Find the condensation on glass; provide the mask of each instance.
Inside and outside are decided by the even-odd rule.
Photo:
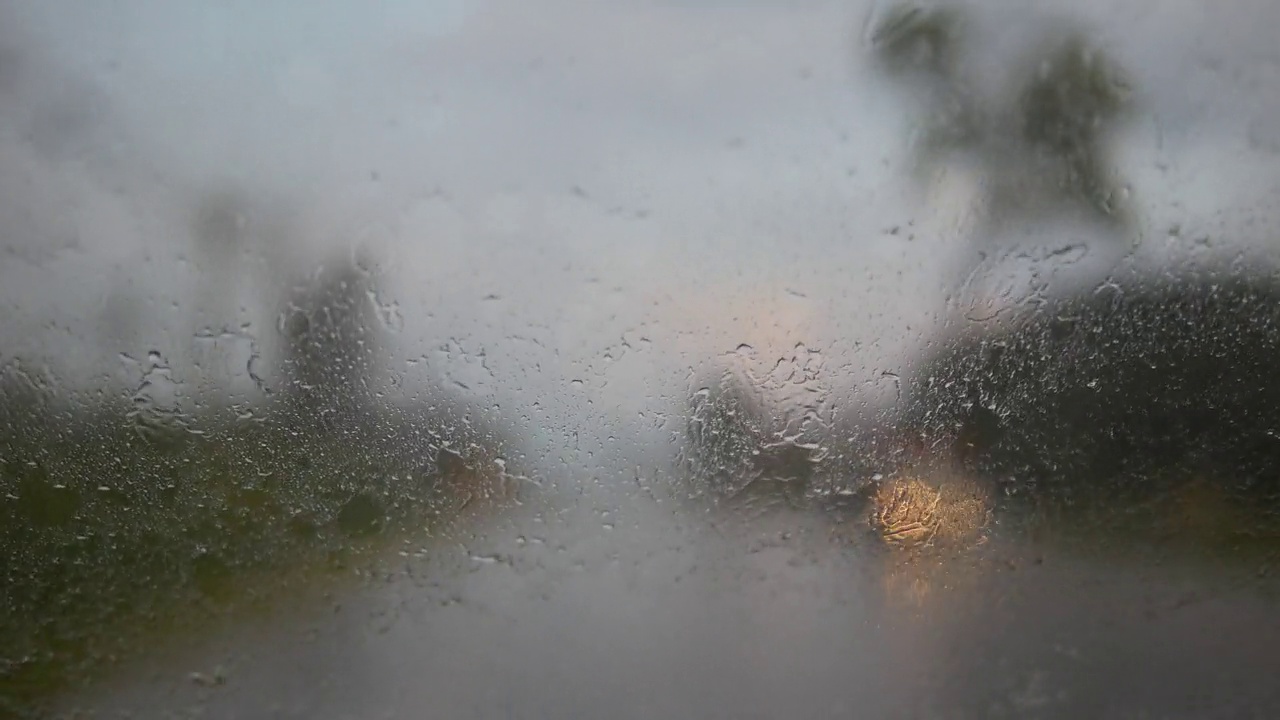
[[[0,716],[285,717],[1268,717],[1280,714],[1277,588],[1280,494],[1280,272],[1276,252],[1280,77],[1272,4],[1117,6],[1107,3],[868,0],[739,3],[689,2],[186,3],[0,2]]]

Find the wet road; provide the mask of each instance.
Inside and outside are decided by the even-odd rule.
[[[641,493],[609,498],[599,494],[524,510],[464,543],[441,543],[430,560],[390,564],[379,578],[315,606],[283,608],[269,619],[246,623],[198,648],[157,657],[87,694],[68,699],[68,707],[95,708],[95,717],[298,717],[319,718],[788,717],[1270,717],[1280,710],[1272,663],[1280,636],[1280,614],[1254,572],[1210,571],[1144,557],[1100,565],[1067,552],[996,537],[960,558],[913,561],[857,538],[861,529],[813,514],[779,511],[749,519],[691,514]]]

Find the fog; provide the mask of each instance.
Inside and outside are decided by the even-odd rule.
[[[939,263],[961,238],[903,187],[907,113],[898,97],[871,79],[860,38],[872,9],[845,2],[750,6],[634,2],[617,6],[501,3],[389,4],[373,9],[333,3],[220,4],[199,10],[165,3],[127,2],[96,6],[7,2],[3,119],[5,251],[2,282],[8,355],[44,363],[70,387],[97,387],[121,352],[135,356],[157,347],[179,367],[193,361],[195,332],[244,326],[269,355],[275,329],[272,289],[325,254],[367,247],[381,272],[383,301],[395,311],[394,371],[452,337],[484,349],[492,373],[483,392],[551,393],[568,376],[587,373],[629,331],[681,350],[668,372],[743,342],[861,343],[857,361],[869,369],[902,362],[903,338],[916,334],[936,311]],[[1261,19],[1269,5],[1217,14],[1189,2],[1147,14],[1138,7],[1075,8],[1133,77],[1144,111],[1124,132],[1119,163],[1142,209],[1143,235],[1162,252],[1169,226],[1228,248],[1257,243],[1272,214],[1275,67]],[[223,260],[202,255],[192,238],[191,216],[208,195],[226,192],[242,197],[246,239]],[[214,388],[246,389],[243,367],[206,368]],[[555,350],[538,359],[546,377],[528,377],[530,347],[511,340],[518,333]],[[767,333],[787,313],[803,315],[809,326],[782,339]],[[994,4],[987,34],[1014,37],[1019,26]],[[634,385],[647,370],[613,381],[620,402],[648,394]]]

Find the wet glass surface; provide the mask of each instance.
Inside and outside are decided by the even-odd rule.
[[[1271,3],[1132,5],[1092,2],[517,2],[181,4],[144,0],[94,4],[8,0],[0,13],[0,717],[1272,717],[1278,715],[1280,508],[1280,277],[1276,251],[1280,76]]]

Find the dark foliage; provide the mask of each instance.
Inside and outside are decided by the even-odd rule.
[[[1150,278],[1107,287],[1051,304],[992,332],[981,329],[943,342],[915,373],[907,416],[910,426],[925,437],[949,439],[972,468],[1017,494],[1056,504],[1141,498],[1191,480],[1214,483],[1217,491],[1243,504],[1275,506],[1280,497],[1280,379],[1275,369],[1280,352],[1280,284],[1269,278],[1218,277],[1208,272],[1176,278]]]

